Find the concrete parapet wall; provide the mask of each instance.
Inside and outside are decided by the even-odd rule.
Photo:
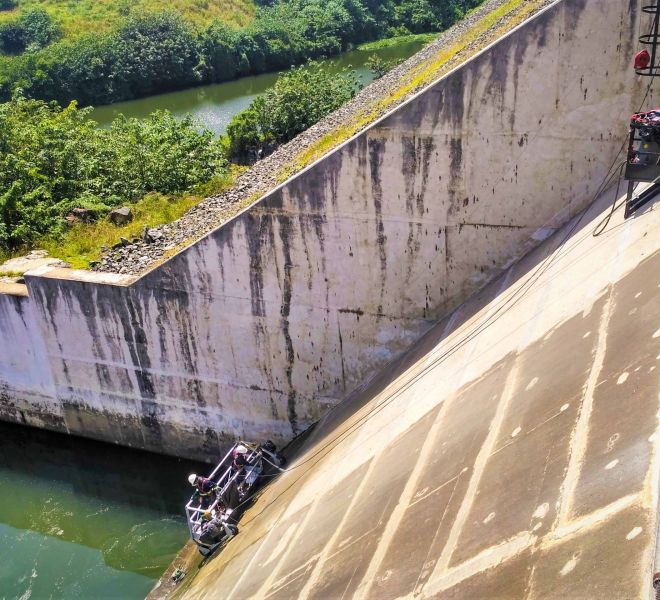
[[[29,382],[10,351],[0,353],[0,383],[6,391],[2,404],[53,405],[53,421],[36,424],[173,454],[212,457],[233,437],[289,439],[383,368],[439,319],[553,232],[590,202],[621,146],[629,114],[638,108],[645,89],[630,67],[641,19],[641,1],[561,0],[189,248],[138,279],[49,269],[26,276],[29,301],[1,297],[0,334],[9,346],[15,338],[32,355],[35,385]],[[21,311],[11,305],[29,305],[30,325],[20,324]],[[0,418],[18,420],[16,411],[3,407]]]
[[[23,285],[6,286],[5,292],[0,294],[0,419],[52,429],[61,429],[65,427],[60,408],[55,396],[49,361],[34,312],[34,304],[28,296]]]

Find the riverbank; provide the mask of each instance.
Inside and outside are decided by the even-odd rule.
[[[553,0],[489,0],[412,57],[358,93],[355,98],[255,165],[237,178],[234,186],[223,194],[206,199],[175,222],[156,228],[161,236],[155,243],[138,242],[105,254],[94,270],[125,274],[138,274],[156,265],[202,237],[276,186],[414,95],[429,83],[469,58],[521,22],[551,3]]]

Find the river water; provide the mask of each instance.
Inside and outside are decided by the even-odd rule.
[[[191,492],[185,476],[200,467],[204,472],[209,469],[190,462],[0,422],[0,598],[12,599],[71,598],[91,599],[104,598],[143,599],[186,541],[188,534],[182,509]]]
[[[219,135],[224,134],[232,117],[247,107],[255,97],[274,85],[278,77],[278,73],[268,73],[247,77],[224,83],[210,85],[118,103],[95,108],[91,117],[103,126],[107,126],[120,112],[126,116],[142,118],[159,109],[166,109],[180,117],[189,113],[210,130]],[[418,42],[403,43],[372,51],[354,50],[329,60],[323,61],[331,70],[338,71],[347,66],[354,67],[363,85],[371,82],[375,75],[365,67],[366,60],[374,54],[388,61],[408,58],[421,49],[425,42]]]

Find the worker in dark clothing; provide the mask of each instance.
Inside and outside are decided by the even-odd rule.
[[[194,474],[189,475],[188,480],[191,485],[196,488],[195,495],[199,496],[200,500],[200,508],[207,509],[212,505],[215,500],[216,483],[212,479],[199,476],[193,473]]]
[[[230,538],[234,536],[238,531],[237,527],[233,524],[229,523],[227,520],[232,511],[227,508],[221,501],[215,510],[211,511],[205,511],[202,515],[200,529],[200,541],[205,544],[212,545],[221,542],[223,537]]]

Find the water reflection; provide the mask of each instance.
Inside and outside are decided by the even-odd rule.
[[[205,86],[99,107],[93,111],[92,118],[105,127],[120,113],[132,117],[144,118],[157,109],[168,109],[176,116],[180,117],[189,113],[211,130],[217,134],[225,134],[227,126],[233,116],[247,107],[254,98],[274,85],[278,75],[274,73],[267,73],[218,84]],[[348,66],[355,68],[362,83],[366,84],[372,81],[374,76],[365,66],[366,60],[375,53],[384,60],[406,59],[423,47],[423,42],[411,42],[371,51],[354,50],[325,62],[331,70],[337,72]]]

